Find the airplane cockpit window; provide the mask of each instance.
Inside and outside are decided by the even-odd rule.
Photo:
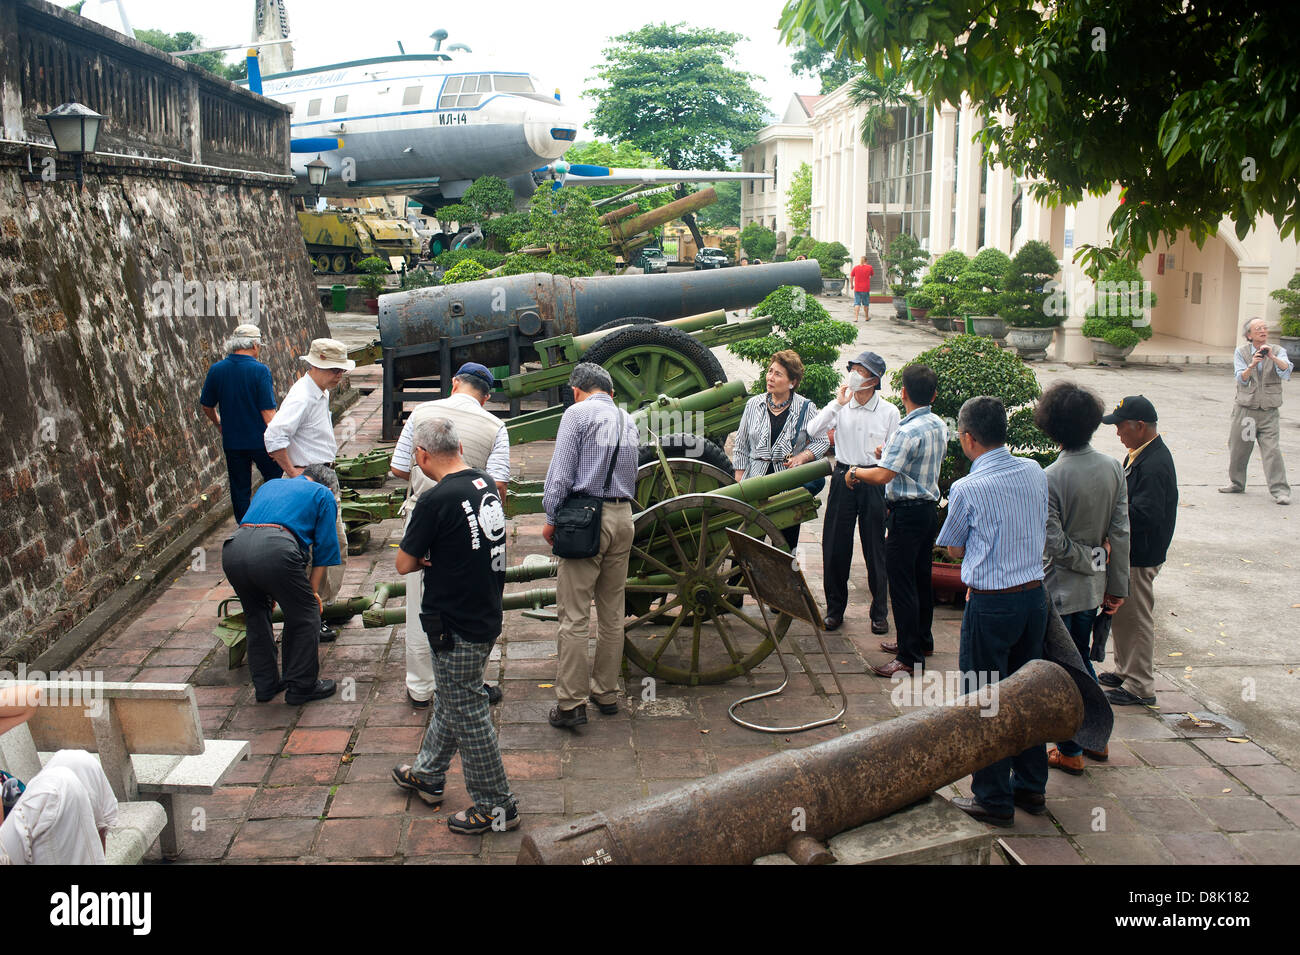
[[[494,74],[493,78],[496,91],[512,93],[530,93],[534,92],[533,84],[528,76]]]
[[[307,111],[307,116],[316,116],[320,115],[321,109],[321,104],[322,100],[319,98],[309,100]]]
[[[457,108],[476,107],[479,103],[480,95],[475,93],[473,94],[462,94],[457,99]]]
[[[411,86],[404,89],[403,102],[403,106],[415,105],[419,103],[422,95],[422,86]]]
[[[334,113],[346,112],[348,100],[348,95],[342,95],[335,98],[334,107]]]

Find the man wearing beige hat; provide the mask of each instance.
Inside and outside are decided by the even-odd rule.
[[[225,343],[226,357],[210,366],[200,397],[200,405],[205,416],[219,429],[227,465],[230,492],[236,523],[241,521],[250,504],[252,466],[256,464],[264,482],[280,477],[283,469],[266,452],[262,435],[275,414],[276,406],[269,367],[259,361],[261,334],[257,325],[240,324]]]
[[[266,427],[264,437],[265,449],[272,459],[283,468],[286,477],[296,477],[310,464],[332,465],[338,452],[329,407],[329,390],[339,385],[345,373],[355,369],[355,362],[347,358],[346,345],[336,340],[324,338],[312,340],[308,354],[299,357],[309,365],[306,373],[292,386],[279,409]],[[318,594],[324,603],[332,602],[341,587],[346,559],[344,555],[340,564],[326,568],[326,578]],[[341,556],[346,554],[346,536],[339,508],[337,526]],[[338,634],[322,623],[322,641],[334,639]]]

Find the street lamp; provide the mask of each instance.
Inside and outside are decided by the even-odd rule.
[[[316,159],[306,164],[307,173],[309,182],[315,189],[315,195],[316,205],[319,205],[320,191],[327,179],[329,171],[329,165],[322,160],[319,154]]]
[[[51,164],[50,171],[39,176],[24,176],[24,180],[75,179],[80,189],[84,188],[83,169],[83,159],[85,154],[95,153],[101,121],[106,117],[83,105],[74,102],[62,104],[50,112],[39,117],[47,123],[58,153],[75,158],[75,172],[72,176],[56,174]]]

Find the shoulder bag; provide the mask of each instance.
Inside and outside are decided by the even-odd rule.
[[[621,447],[623,424],[621,413],[616,411],[618,418],[618,439],[607,470],[602,496],[598,497],[582,492],[572,493],[556,511],[553,553],[557,557],[571,559],[586,559],[599,555],[604,496],[608,494],[613,472]]]
[[[803,426],[811,401],[805,401],[796,424],[796,431],[792,448],[791,456],[797,454],[806,449],[809,442],[808,434]],[[822,477],[802,485],[808,492],[815,497],[825,488],[826,478]]]

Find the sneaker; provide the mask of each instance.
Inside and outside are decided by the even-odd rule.
[[[571,728],[588,723],[585,704],[580,704],[570,710],[561,710],[558,705],[549,712],[548,720],[552,726],[558,728]]]
[[[521,821],[517,808],[513,804],[506,812],[503,822],[498,822],[496,828],[492,823],[501,816],[486,815],[473,808],[456,813],[447,820],[448,831],[469,835],[498,831],[508,831],[518,828]]]
[[[483,683],[488,696],[490,705],[497,705],[503,700],[503,692],[499,686]]]
[[[1054,747],[1048,753],[1048,763],[1050,768],[1060,769],[1072,775],[1083,775],[1085,767],[1083,755],[1069,756],[1061,753],[1059,749]]]
[[[443,789],[434,787],[430,784],[423,781],[413,774],[411,765],[405,764],[393,768],[392,779],[399,787],[416,793],[422,801],[428,805],[436,808],[440,806],[443,800]]]
[[[1274,499],[1276,504],[1283,505],[1290,505],[1290,495],[1283,494],[1275,497]]]
[[[618,714],[618,708],[617,697],[612,701],[608,703],[602,703],[593,697],[589,697],[590,702],[596,706],[602,715],[610,716]]]
[[[1123,683],[1123,679],[1116,674],[1111,672],[1103,672],[1098,675],[1097,679],[1099,684],[1106,687],[1115,688],[1121,687]]]

